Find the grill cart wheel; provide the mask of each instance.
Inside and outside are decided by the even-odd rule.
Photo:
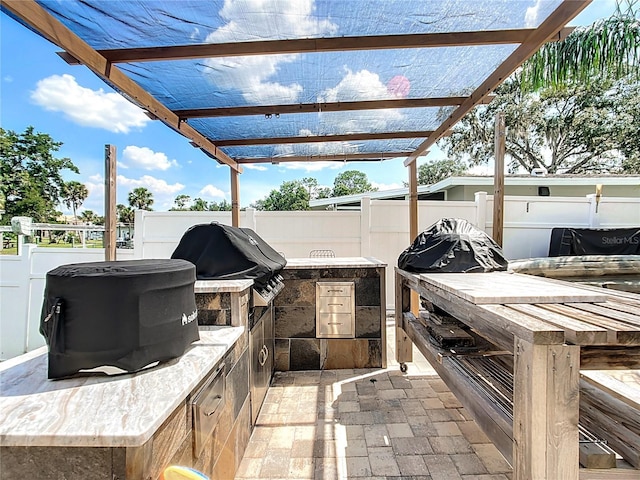
[[[406,373],[408,369],[408,365],[404,362],[400,364],[400,368],[401,372]]]

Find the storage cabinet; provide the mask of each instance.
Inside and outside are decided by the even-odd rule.
[[[274,331],[273,308],[270,304],[264,310],[252,329],[249,336],[250,362],[251,367],[250,376],[251,406],[251,410],[252,424],[255,424],[261,407],[268,389],[274,368]]]
[[[318,282],[316,285],[316,332],[318,338],[355,338],[355,282]]]

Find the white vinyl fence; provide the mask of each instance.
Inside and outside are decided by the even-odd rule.
[[[409,235],[409,201],[372,200],[364,198],[361,211],[264,212],[251,209],[241,212],[240,226],[253,229],[267,242],[287,258],[307,257],[312,249],[331,249],[337,257],[356,256],[374,257],[387,263],[387,307],[393,306],[393,269],[399,255],[411,242]],[[582,198],[538,197],[506,197],[504,209],[504,251],[507,258],[515,259],[547,256],[551,231],[555,227],[596,228],[640,227],[640,198],[602,198],[598,205],[593,194]],[[38,332],[46,272],[62,264],[104,260],[104,249],[62,249],[44,248],[26,244],[19,255],[0,255],[0,359],[7,359],[43,345],[44,341]],[[134,250],[118,249],[116,259],[169,258],[183,234],[191,225],[215,221],[231,225],[231,212],[156,212],[136,211]],[[493,198],[480,191],[474,201],[419,201],[419,231],[424,230],[441,218],[463,218],[491,235],[492,229]]]

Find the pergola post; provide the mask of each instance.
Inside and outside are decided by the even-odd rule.
[[[409,170],[409,227],[410,243],[414,241],[418,234],[418,198],[417,185],[418,181],[417,170],[417,159],[408,164]],[[412,290],[411,292],[410,309],[413,314],[417,316],[419,315],[419,295]]]
[[[503,246],[504,200],[504,164],[506,136],[505,117],[504,112],[497,112],[495,122],[495,141],[494,145],[495,151],[494,155],[495,159],[494,178],[493,218],[492,227],[493,238],[498,245]]]
[[[232,216],[232,227],[239,227],[239,172],[235,169],[231,168],[230,170],[231,176],[230,180],[231,186],[231,194]]]
[[[105,261],[116,261],[116,224],[117,220],[116,199],[116,146],[107,144],[105,147],[105,228],[104,237]]]

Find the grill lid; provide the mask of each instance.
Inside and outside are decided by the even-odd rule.
[[[208,224],[200,224],[190,227],[183,235],[171,258],[187,260],[196,266],[196,278],[200,280],[241,279],[254,279],[255,288],[262,289],[267,287],[270,280],[280,272],[286,264],[286,259],[276,251],[251,229],[234,227],[213,222]]]

